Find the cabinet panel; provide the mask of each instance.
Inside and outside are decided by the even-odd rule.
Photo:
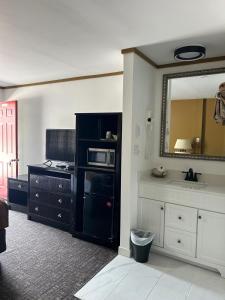
[[[50,177],[48,178],[49,182],[49,186],[51,191],[54,192],[67,193],[71,193],[71,183],[69,179],[62,178]]]
[[[83,232],[88,235],[93,237],[102,238],[110,240],[114,237],[112,235],[113,223],[113,199],[109,197],[105,196],[97,195],[90,195],[86,194],[84,197],[83,225]]]
[[[183,230],[190,232],[196,233],[197,229],[197,209],[192,208],[178,205],[171,204],[167,203],[166,205],[165,214],[165,225],[176,229]]]
[[[225,214],[216,213],[207,211],[200,210],[199,213],[198,226],[197,253],[197,257],[206,261],[212,263],[220,265],[225,266],[225,240],[224,236],[225,224]]]
[[[48,179],[47,181],[48,177],[47,176],[43,176],[34,174],[30,174],[30,186],[33,187],[41,188],[47,190],[48,190]]]
[[[54,206],[59,208],[70,209],[71,203],[71,197],[67,196],[63,194],[57,194],[49,193],[40,189],[35,188],[31,187],[30,190],[30,200],[33,201],[40,203]]]
[[[17,180],[9,179],[8,181],[8,185],[9,189],[12,189],[20,191],[27,192],[28,190],[28,183],[26,182],[21,181]]]
[[[70,212],[62,210],[55,208],[50,208],[42,204],[37,203],[33,202],[30,202],[30,213],[46,218],[51,220],[66,224],[69,224],[70,222]]]
[[[152,245],[163,247],[164,231],[164,202],[152,200],[145,198],[139,198],[140,206],[141,207],[139,224],[143,230],[147,230],[155,233],[156,235]]]
[[[40,188],[43,190],[48,191],[66,193],[70,193],[71,191],[71,183],[70,179],[60,178],[51,176],[41,175],[31,174],[30,177],[30,185],[31,187]]]
[[[166,249],[174,253],[176,253],[193,257],[195,257],[196,247],[196,234],[179,230],[166,227],[165,230],[165,249]]]
[[[92,195],[97,195],[95,194],[113,197],[114,195],[114,174],[108,174],[103,172],[89,171],[85,171],[84,180],[84,193]]]

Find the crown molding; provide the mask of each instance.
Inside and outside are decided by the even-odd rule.
[[[0,88],[4,90],[7,89],[11,89],[25,87],[29,87],[34,86],[51,84],[67,82],[74,81],[90,79],[114,76],[123,75],[123,71],[120,71],[116,72],[106,73],[90,75],[81,76],[66,78],[62,79],[45,81],[29,83],[16,85],[8,86],[4,87],[0,87]]]
[[[136,48],[125,48],[127,49],[122,49],[121,52],[123,54],[131,53],[135,53],[136,54],[147,62],[151,65],[156,68],[158,68],[158,65],[156,63],[146,56],[146,55]]]
[[[197,64],[213,62],[221,61],[225,61],[225,56],[221,56],[217,57],[214,57],[201,59],[193,61],[189,61],[188,63],[188,61],[172,63],[159,65],[158,66],[159,70],[161,68],[167,68],[179,66],[188,65]]]
[[[199,64],[213,62],[221,61],[225,61],[225,56],[214,57],[201,59],[193,61],[188,61],[171,63],[159,65],[154,62],[153,60],[148,57],[142,52],[138,49],[134,47],[135,48],[130,48],[122,49],[121,52],[123,54],[131,53],[135,53],[136,54],[147,62],[152,66],[156,68],[156,69],[169,68],[180,66],[190,65],[195,64]]]

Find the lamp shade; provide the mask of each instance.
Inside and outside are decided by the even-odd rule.
[[[192,150],[192,140],[190,139],[177,139],[174,147],[175,153],[188,154],[190,154]]]

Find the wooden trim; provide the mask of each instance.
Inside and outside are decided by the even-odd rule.
[[[167,64],[159,65],[158,66],[159,69],[164,68],[168,68],[180,66],[187,65],[197,64],[213,62],[221,61],[225,61],[225,56],[221,56],[217,57],[214,57],[202,59],[197,60],[193,61],[188,61],[172,63]]]
[[[152,66],[156,68],[158,68],[158,65],[156,63],[146,56],[146,55],[136,48],[129,48],[125,49],[122,49],[121,52],[122,54],[133,53],[137,54],[137,55],[143,59]]]
[[[206,63],[210,62],[225,61],[225,56],[221,56],[208,58],[201,59],[193,61],[189,61],[170,63],[166,64],[158,65],[152,60],[143,53],[138,49],[134,47],[135,48],[130,48],[122,49],[121,52],[123,54],[131,53],[135,53],[136,54],[142,58],[151,65],[157,69],[168,68],[176,67],[181,66],[196,64]]]
[[[28,87],[41,85],[45,85],[50,84],[67,82],[72,81],[82,80],[98,78],[103,77],[107,77],[114,76],[123,75],[123,71],[119,71],[117,72],[105,73],[99,74],[82,76],[66,78],[62,79],[46,81],[37,82],[24,84],[16,85],[11,86],[1,87],[3,90],[6,89],[11,89],[24,87]]]

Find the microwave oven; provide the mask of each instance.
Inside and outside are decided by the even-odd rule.
[[[113,149],[92,148],[91,148],[88,148],[87,153],[87,164],[89,165],[107,167],[115,167],[115,150]]]

